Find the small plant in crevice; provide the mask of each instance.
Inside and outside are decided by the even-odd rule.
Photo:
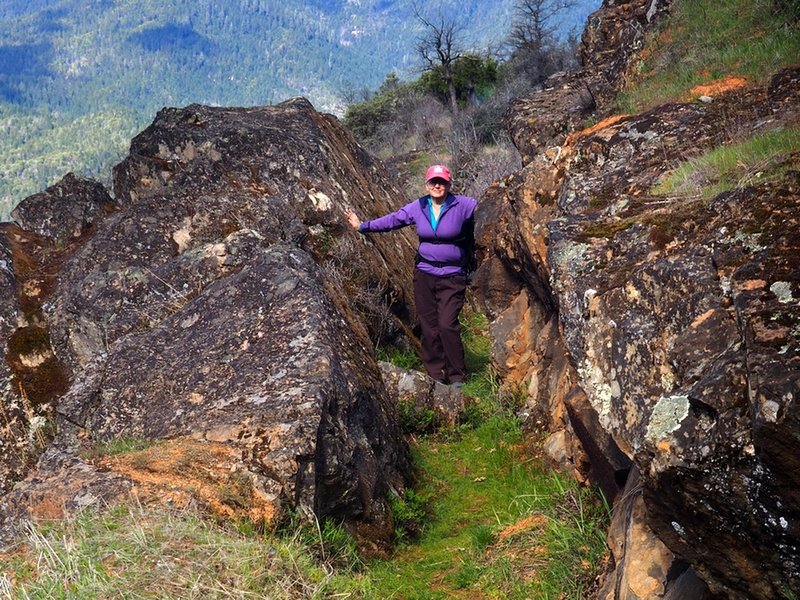
[[[397,321],[404,308],[398,301],[396,291],[385,281],[374,280],[363,268],[363,257],[354,236],[342,235],[336,237],[331,233],[335,230],[330,228],[326,230],[329,235],[325,251],[325,259],[320,263],[326,283],[333,286],[332,294],[349,298],[351,307],[361,315],[374,345],[394,342],[405,337]]]
[[[413,541],[421,535],[429,515],[429,506],[430,498],[422,492],[409,488],[401,495],[389,495],[389,501],[394,523],[394,532],[396,541],[400,542]]]
[[[324,550],[323,559],[332,566],[344,572],[352,572],[361,568],[362,564],[354,538],[347,532],[343,526],[327,518],[323,523],[320,534],[321,545]]]
[[[497,400],[502,409],[508,412],[508,414],[515,415],[522,409],[526,402],[528,395],[524,387],[520,385],[513,387],[505,387],[500,389],[497,393]]]
[[[400,422],[403,433],[408,434],[416,433],[421,434],[429,433],[435,430],[440,424],[440,419],[438,414],[433,409],[425,407],[420,409],[415,406],[413,399],[401,399],[397,405]]]
[[[423,371],[424,367],[418,354],[411,349],[405,350],[395,347],[388,348],[378,347],[376,350],[376,356],[379,361],[390,363],[396,367],[408,370],[416,370]]]

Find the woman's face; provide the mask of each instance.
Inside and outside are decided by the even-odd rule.
[[[434,178],[425,183],[427,190],[433,200],[439,202],[445,199],[450,188],[450,182],[440,178]]]

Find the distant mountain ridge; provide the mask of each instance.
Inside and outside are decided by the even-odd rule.
[[[244,0],[237,6],[215,0],[175,0],[165,3],[148,0],[102,0],[89,3],[72,0],[8,0],[0,5],[0,181],[0,200],[17,201],[60,178],[68,170],[107,177],[107,165],[124,153],[124,142],[149,122],[162,106],[182,106],[192,103],[232,106],[266,105],[297,95],[307,96],[320,110],[341,112],[347,90],[377,87],[391,70],[410,77],[418,63],[413,47],[419,29],[410,0],[305,0],[289,3],[276,0]],[[498,45],[506,36],[513,17],[515,0],[491,2],[445,0],[430,13],[454,14],[465,26],[464,46],[478,49]],[[584,0],[564,18],[563,30],[581,30],[587,14],[599,5],[599,0]]]

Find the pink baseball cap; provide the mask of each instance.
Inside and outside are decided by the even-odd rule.
[[[448,182],[451,182],[452,178],[449,170],[446,166],[442,165],[432,165],[427,169],[425,177],[426,182],[432,179],[438,178],[443,179]]]

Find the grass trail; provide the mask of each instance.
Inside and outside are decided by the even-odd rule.
[[[489,341],[485,316],[469,312],[463,322],[466,355],[471,376],[465,388],[467,392],[479,398],[479,408],[466,425],[415,440],[414,455],[421,485],[412,499],[416,506],[401,512],[423,518],[423,523],[413,522],[413,529],[422,529],[417,540],[403,540],[391,560],[375,561],[361,575],[361,592],[368,598],[430,599],[443,598],[583,598],[592,585],[605,555],[605,530],[608,520],[607,510],[600,498],[561,473],[555,472],[542,461],[535,437],[525,436],[513,411],[515,398],[499,393],[489,368]]]

